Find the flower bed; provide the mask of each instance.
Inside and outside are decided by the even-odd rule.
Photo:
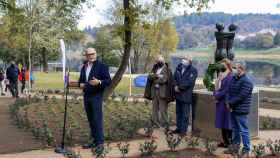
[[[64,105],[64,101],[54,98],[47,98],[42,99],[38,97],[34,97],[29,101],[22,99],[17,100],[10,108],[11,115],[14,119],[16,124],[20,127],[33,133],[36,138],[45,142],[49,145],[54,146],[58,145],[60,143],[63,124]],[[150,104],[146,102],[138,102],[116,101],[110,101],[104,102],[104,119],[105,139],[110,141],[125,140],[141,137],[137,134],[137,130],[146,126],[150,122],[151,108]],[[90,137],[88,123],[81,100],[70,100],[68,108],[67,126],[66,135],[66,141],[68,145],[80,144],[88,142]],[[175,112],[174,111],[174,106],[168,110],[174,119]]]

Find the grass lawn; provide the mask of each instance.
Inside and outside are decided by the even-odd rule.
[[[62,72],[51,72],[47,73],[41,72],[35,72],[35,84],[34,88],[37,90],[45,89],[63,89],[63,83],[62,76]],[[129,77],[125,76],[123,78],[117,87],[116,90],[117,93],[128,94],[129,92],[129,88],[130,82]],[[132,93],[135,94],[143,94],[144,90],[144,88],[139,88],[134,86],[133,83],[133,78],[132,80]],[[79,76],[79,73],[77,72],[71,72],[70,75],[70,80],[78,80]]]

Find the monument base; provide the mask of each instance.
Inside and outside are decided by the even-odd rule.
[[[194,98],[196,109],[195,108],[196,114],[195,112],[194,126],[194,133],[199,135],[200,137],[207,138],[215,140],[220,140],[221,138],[221,130],[216,128],[215,127],[216,104],[213,96],[213,92],[208,91],[205,89],[201,89],[199,90],[195,90],[194,93]],[[259,133],[259,93],[256,91],[253,92],[251,109],[248,118],[250,133],[251,138],[257,138]]]

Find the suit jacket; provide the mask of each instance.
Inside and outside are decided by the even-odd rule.
[[[110,85],[111,81],[111,78],[109,72],[108,66],[97,60],[95,61],[94,61],[88,78],[92,81],[93,77],[101,81],[101,84],[94,86],[89,84],[89,83],[86,78],[86,70],[87,64],[84,64],[82,68],[81,69],[79,81],[78,81],[80,86],[81,83],[84,83],[85,85],[84,91],[84,95],[87,96],[102,95],[104,91],[105,88]]]
[[[191,104],[192,102],[192,95],[195,84],[195,83],[197,76],[197,69],[191,65],[190,65],[186,68],[185,69],[183,74],[181,73],[182,71],[183,65],[181,64],[179,64],[176,69],[174,73],[174,86],[178,86],[180,92],[175,92],[175,96],[176,100],[178,100],[182,102],[189,103]]]
[[[152,100],[155,96],[155,92],[157,88],[159,91],[159,97],[163,99],[167,99],[168,102],[170,102],[174,100],[174,97],[172,91],[172,73],[167,64],[165,65],[164,65],[162,70],[159,74],[163,77],[156,77],[155,72],[156,74],[156,70],[152,70],[152,74],[149,75],[148,78],[145,90],[144,98]],[[157,86],[159,87],[156,87]]]

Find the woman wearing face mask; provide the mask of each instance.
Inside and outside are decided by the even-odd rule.
[[[216,79],[216,84],[214,94],[213,94],[215,98],[216,102],[216,117],[215,124],[216,128],[222,129],[221,130],[223,141],[217,146],[227,148],[231,143],[232,136],[232,132],[230,118],[230,110],[226,105],[226,99],[231,81],[233,76],[232,72],[233,70],[230,61],[227,59],[225,59],[221,61],[222,67],[219,74],[217,81]]]

